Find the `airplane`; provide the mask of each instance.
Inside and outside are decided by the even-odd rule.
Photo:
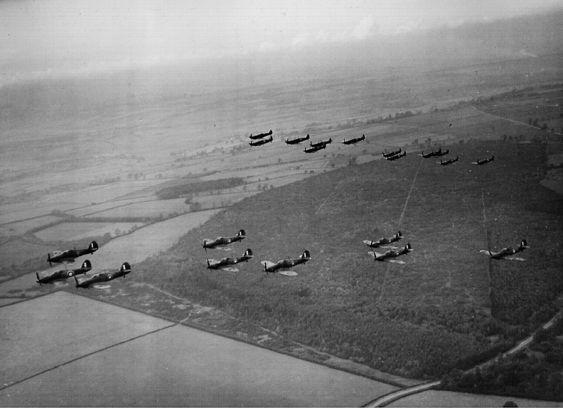
[[[92,241],[87,249],[73,249],[62,251],[53,251],[53,254],[49,253],[47,260],[52,267],[52,263],[73,263],[77,257],[88,254],[92,254],[98,250],[98,245],[96,241]]]
[[[361,141],[365,140],[365,134],[361,134],[363,135],[360,137],[348,139],[349,140],[344,139],[342,142],[343,144],[348,145],[357,143]]]
[[[386,160],[393,161],[401,158],[405,156],[406,156],[407,152],[406,151],[402,151],[402,153],[399,153],[391,156],[385,157]]]
[[[242,262],[246,262],[254,257],[251,249],[250,248],[245,251],[241,257],[226,257],[219,260],[211,259],[207,259],[207,265],[208,269],[223,269],[233,271],[237,270],[232,268],[227,268],[228,266],[236,264]]]
[[[473,165],[482,165],[490,162],[494,160],[494,155],[490,156],[492,157],[481,159],[476,160],[478,161],[472,162]]]
[[[66,280],[66,279],[75,275],[84,274],[92,269],[92,266],[90,261],[86,259],[82,264],[81,268],[70,270],[72,271],[64,270],[60,270],[53,273],[47,276],[40,277],[38,272],[36,271],[37,283],[41,284],[46,283],[51,283],[55,281],[62,280]]]
[[[314,142],[310,142],[310,147],[316,147],[321,146],[326,147],[326,145],[332,143],[332,139],[330,138],[326,140],[321,140],[317,142],[313,143]]]
[[[386,153],[382,152],[382,156],[387,159],[387,158],[400,154],[402,151],[402,149],[400,148],[397,150]]]
[[[249,138],[253,140],[258,139],[265,138],[263,137],[269,136],[273,134],[273,132],[270,128],[269,132],[263,133],[262,133],[255,135],[250,134]]]
[[[513,257],[516,253],[521,252],[529,248],[525,239],[523,239],[520,244],[517,248],[507,247],[503,248],[499,251],[495,252],[488,250],[480,250],[480,254],[481,253],[485,254],[490,256],[489,257],[493,259],[506,260],[513,260],[524,261],[524,259],[519,257]]]
[[[306,137],[298,137],[291,139],[285,139],[285,143],[288,144],[292,145],[294,144],[298,144],[302,142],[310,139],[310,135],[308,133]]]
[[[318,146],[314,146],[306,147],[303,151],[306,153],[313,153],[326,148],[326,145],[322,145]]]
[[[261,261],[261,263],[264,267],[264,271],[267,273],[279,273],[286,276],[297,276],[296,272],[286,270],[288,269],[301,264],[308,262],[311,258],[310,252],[305,249],[302,254],[297,259],[289,258],[283,259],[276,262],[266,261]]]
[[[439,162],[438,163],[443,166],[452,164],[453,163],[458,161],[459,160],[459,156],[456,156],[456,158],[450,159],[448,159],[444,161],[442,160]]]
[[[271,143],[273,141],[273,137],[271,136],[268,138],[262,139],[254,141],[249,142],[249,145],[254,146],[258,146],[263,145],[267,143]]]
[[[208,248],[213,249],[217,247],[223,247],[229,244],[239,241],[243,240],[246,236],[245,230],[241,229],[235,236],[231,237],[222,237],[220,236],[215,239],[204,239],[202,245],[205,250]]]
[[[393,237],[387,238],[383,237],[376,241],[368,240],[364,240],[363,243],[368,246],[372,248],[377,248],[381,246],[385,245],[398,241],[403,238],[402,232],[398,231],[397,233],[392,236]]]
[[[441,147],[437,149],[439,150],[431,151],[428,153],[421,152],[420,156],[424,158],[428,158],[432,157],[437,156],[437,157],[445,155],[449,153],[449,149],[444,151],[442,151]]]
[[[404,264],[403,261],[392,259],[402,255],[407,254],[413,250],[409,242],[403,248],[399,249],[391,249],[383,253],[379,253],[374,251],[367,252],[374,257],[374,261],[380,261]]]
[[[75,274],[74,277],[76,283],[76,287],[81,287],[86,288],[93,284],[100,282],[110,281],[119,277],[124,277],[131,272],[131,267],[128,262],[124,262],[121,266],[119,270],[115,272],[104,272],[98,273],[81,281],[80,282]]]

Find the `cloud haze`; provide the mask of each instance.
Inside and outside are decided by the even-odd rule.
[[[492,20],[544,12],[554,7],[561,8],[563,0],[471,0],[378,0],[337,1],[333,0],[238,0],[185,1],[181,0],[127,0],[121,1],[113,0],[22,0],[0,2],[0,47],[2,54],[0,75],[3,82],[14,80],[20,76],[58,72],[76,73],[141,65],[157,64],[185,60],[196,60],[227,55],[250,55],[259,52],[286,48],[290,49],[320,43],[359,41],[370,38],[445,26],[454,26],[469,22]]]

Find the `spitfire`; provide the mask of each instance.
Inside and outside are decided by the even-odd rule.
[[[115,272],[102,272],[92,275],[92,276],[82,280],[79,280],[75,274],[74,278],[76,283],[76,287],[86,288],[93,284],[101,282],[110,281],[119,277],[124,277],[131,272],[131,266],[128,262],[124,262],[121,266],[119,270]]]
[[[394,242],[398,241],[403,238],[403,236],[399,230],[398,232],[389,238],[382,237],[376,241],[368,240],[364,240],[363,243],[371,248],[377,248]]]
[[[88,254],[92,254],[98,250],[98,245],[96,241],[92,241],[87,249],[71,249],[63,251],[54,251],[48,254],[47,260],[52,267],[52,263],[73,263],[75,260],[75,258]]]
[[[249,145],[254,146],[260,146],[265,144],[270,143],[273,141],[273,137],[271,136],[268,138],[261,139],[257,140],[254,140],[249,142]]]
[[[249,247],[243,254],[242,256],[238,257],[226,257],[219,260],[211,259],[207,259],[207,265],[208,269],[223,269],[232,271],[236,271],[228,266],[239,264],[238,263],[242,262],[248,262],[248,260],[252,259],[253,255],[252,251]]]
[[[486,164],[493,161],[495,157],[493,154],[491,157],[482,159],[478,159],[477,161],[471,163],[474,165],[481,165]]]
[[[511,247],[506,247],[501,249],[500,251],[494,252],[490,250],[480,250],[480,253],[487,254],[490,258],[498,260],[504,260],[502,259],[511,260],[524,261],[524,259],[519,257],[512,256],[529,248],[527,242],[524,238],[518,247],[515,248]]]
[[[301,264],[308,262],[311,258],[310,252],[308,250],[304,250],[302,254],[297,258],[287,258],[276,261],[278,262],[264,261],[261,262],[264,268],[264,271],[268,273],[279,273],[288,276],[295,276],[298,274],[296,272],[287,270]]]
[[[365,140],[365,134],[361,134],[363,135],[360,137],[348,139],[349,140],[345,139],[342,142],[343,144],[348,145],[355,144],[361,141]]]
[[[267,136],[271,136],[273,133],[273,132],[270,128],[269,132],[262,133],[254,135],[252,134],[249,135],[249,138],[253,140],[261,139]]]
[[[302,142],[310,139],[310,135],[308,134],[304,137],[298,137],[291,139],[286,138],[285,141],[285,143],[291,145],[298,144]]]
[[[375,261],[380,261],[398,263],[403,264],[404,262],[400,260],[393,259],[409,253],[413,250],[409,242],[403,248],[397,249],[391,249],[383,253],[379,253],[375,251],[369,251],[369,254],[373,256]]]
[[[214,239],[204,239],[202,245],[204,249],[213,249],[219,247],[223,247],[232,243],[241,241],[246,238],[246,234],[245,230],[241,229],[235,236],[229,237],[224,237],[220,236]]]
[[[85,260],[82,264],[80,268],[71,270],[60,270],[52,273],[46,276],[41,277],[36,271],[37,283],[42,284],[47,283],[51,283],[55,281],[59,281],[68,279],[70,277],[82,274],[84,274],[92,269],[92,265],[89,260]]]

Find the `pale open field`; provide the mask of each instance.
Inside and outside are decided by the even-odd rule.
[[[93,211],[83,215],[86,217],[107,217],[116,218],[139,217],[148,217],[152,218],[165,217],[175,213],[179,214],[187,212],[190,208],[189,204],[186,204],[184,198],[179,198],[176,199],[148,201],[133,203],[126,205],[121,205],[117,204],[114,208],[110,208],[102,211]]]
[[[0,226],[0,236],[5,236],[22,235],[29,230],[53,223],[61,218],[54,216],[42,216],[44,217],[33,218],[28,220],[7,224]]]
[[[135,228],[143,225],[142,223],[110,222],[65,222],[39,231],[34,234],[43,241],[72,241],[90,237],[104,236],[106,233],[114,237],[128,232]]]
[[[1,341],[2,385],[0,389],[0,406],[285,406],[357,406],[397,388],[392,386],[253,346],[103,303],[62,292],[57,293],[3,308],[0,318],[6,334]]]

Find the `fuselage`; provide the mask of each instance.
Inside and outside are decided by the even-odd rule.
[[[299,137],[292,139],[286,139],[285,142],[287,144],[293,145],[294,144],[298,144],[304,141],[309,140],[310,137],[308,133],[306,137]]]

